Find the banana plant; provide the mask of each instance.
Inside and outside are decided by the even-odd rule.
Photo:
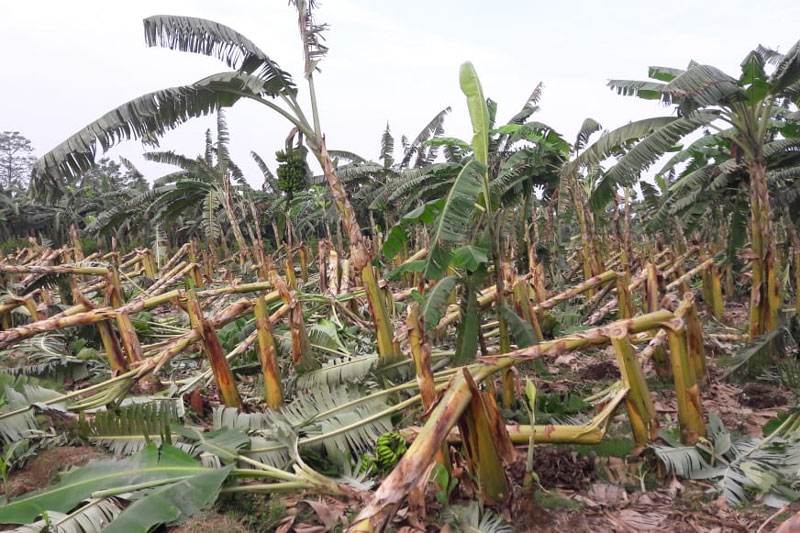
[[[155,220],[170,222],[181,216],[187,221],[194,220],[201,230],[206,241],[212,243],[224,238],[218,214],[223,212],[241,252],[247,248],[236,207],[240,202],[239,194],[231,186],[231,177],[236,180],[238,189],[249,189],[241,170],[230,158],[228,147],[229,136],[224,113],[221,109],[217,115],[217,139],[214,143],[210,130],[206,134],[206,153],[193,159],[171,152],[146,152],[144,156],[146,160],[177,166],[180,170],[166,175],[156,180],[151,195],[152,201],[145,212]]]
[[[647,230],[657,233],[675,229],[690,233],[695,230],[700,231],[708,242],[714,243],[718,249],[724,249],[726,262],[734,267],[741,263],[738,256],[747,241],[750,175],[745,161],[732,155],[736,145],[726,136],[718,132],[709,131],[701,137],[673,155],[656,174],[654,185],[642,182],[642,189],[645,194]],[[767,134],[770,140],[763,147],[766,181],[772,207],[778,207],[772,215],[772,222],[777,224],[782,216],[790,233],[796,223],[790,214],[796,212],[798,165],[800,160],[797,156],[799,117],[781,106],[775,104]],[[784,216],[787,209],[790,217]]]
[[[515,210],[521,192],[524,199],[522,210],[525,219],[534,185],[555,188],[559,168],[568,147],[558,134],[546,125],[528,119],[537,109],[536,105],[541,94],[541,86],[537,87],[521,109],[505,125],[494,128],[497,105],[484,96],[479,78],[471,63],[464,63],[460,71],[460,86],[466,98],[474,135],[469,143],[455,138],[439,137],[428,142],[435,146],[444,146],[452,166],[458,169],[443,197],[431,199],[404,216],[389,232],[383,246],[384,256],[390,259],[407,244],[409,230],[419,223],[431,225],[431,245],[425,259],[406,264],[402,270],[419,270],[425,278],[437,280],[424,305],[424,316],[428,328],[437,326],[447,294],[453,290],[456,280],[453,276],[455,269],[463,271],[462,307],[465,314],[460,326],[456,359],[466,363],[474,357],[478,347],[477,309],[475,295],[479,280],[487,277],[490,264],[494,269],[494,284],[496,289],[501,352],[510,350],[509,318],[511,314],[505,312],[505,292],[500,241],[504,231],[502,221]],[[515,320],[513,332],[521,331]],[[518,345],[527,345],[514,335]],[[506,402],[511,402],[510,393],[506,395]]]
[[[327,184],[342,219],[350,243],[350,260],[355,272],[362,280],[377,335],[379,351],[382,356],[389,356],[397,351],[390,322],[371,262],[372,257],[347,194],[333,164],[320,123],[314,76],[327,51],[322,35],[326,25],[317,23],[313,13],[314,3],[304,0],[292,1],[297,11],[304,61],[303,75],[306,79],[311,108],[308,114],[299,103],[297,89],[291,76],[249,39],[231,28],[206,19],[174,16],[155,16],[144,19],[145,39],[148,45],[217,57],[233,70],[211,75],[194,83],[149,93],[124,104],[93,122],[40,158],[31,181],[32,194],[41,197],[63,195],[64,176],[74,176],[94,165],[95,153],[108,149],[122,140],[136,138],[152,141],[192,118],[205,115],[233,105],[244,99],[253,101],[279,115],[304,137],[306,145],[322,167]]]
[[[674,144],[674,134],[685,133],[704,127],[711,129],[731,143],[731,158],[735,164],[742,163],[748,175],[750,198],[750,225],[753,273],[751,290],[750,335],[755,337],[777,328],[780,304],[779,285],[776,269],[776,243],[772,220],[767,174],[767,145],[774,140],[769,129],[774,122],[775,106],[783,107],[782,116],[793,116],[796,112],[800,90],[800,40],[784,54],[760,46],[748,53],[741,63],[741,73],[736,78],[712,66],[691,62],[686,69],[651,67],[648,72],[649,81],[611,80],[608,85],[620,94],[649,99],[660,99],[666,104],[675,106],[681,117],[652,136],[655,142],[642,141],[628,153],[637,156],[617,164],[606,174],[593,199],[596,208],[606,202],[615,184],[628,184],[638,179],[638,174]],[[728,160],[702,168],[702,173],[725,174],[732,164]],[[796,140],[786,139],[790,144]]]

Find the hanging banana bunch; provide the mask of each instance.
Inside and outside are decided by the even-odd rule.
[[[295,192],[303,191],[307,186],[307,181],[310,174],[310,169],[306,161],[308,150],[303,146],[302,139],[302,134],[299,134],[295,128],[287,139],[285,150],[277,151],[276,158],[279,164],[277,169],[278,183],[279,190],[287,195],[287,203],[291,201]],[[297,145],[293,146],[295,135],[297,135]]]

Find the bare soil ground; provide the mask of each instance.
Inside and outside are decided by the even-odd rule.
[[[237,533],[247,533],[251,531],[236,519],[216,512],[206,512],[194,517],[180,526],[170,529],[174,533],[209,533],[214,532]]]
[[[46,487],[56,479],[58,472],[63,471],[75,466],[82,466],[91,460],[97,460],[111,457],[100,448],[84,446],[63,446],[50,448],[42,451],[23,468],[10,474],[9,479],[9,494],[13,497],[28,492]]]

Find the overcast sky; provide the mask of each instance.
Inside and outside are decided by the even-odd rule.
[[[650,2],[635,1],[491,2],[476,0],[406,0],[399,2],[356,0],[326,0],[316,14],[320,22],[330,23],[327,39],[330,51],[316,80],[322,125],[330,148],[351,150],[373,159],[378,157],[380,136],[388,121],[394,134],[414,137],[433,115],[449,105],[453,110],[445,123],[446,135],[470,138],[467,110],[458,85],[458,65],[467,60],[474,62],[486,95],[499,103],[498,118],[504,121],[516,112],[539,81],[546,86],[536,119],[550,124],[571,141],[584,118],[591,116],[609,129],[640,118],[668,112],[657,103],[620,97],[606,87],[607,79],[645,79],[648,65],[685,67],[690,59],[717,66],[738,77],[739,64],[748,51],[760,43],[784,51],[800,38],[800,0],[776,0],[766,3],[739,0]],[[0,130],[18,130],[31,140],[40,155],[99,116],[130,99],[161,88],[187,84],[227,67],[214,59],[144,46],[142,18],[156,14],[186,15],[211,19],[229,26],[249,37],[294,77],[303,91],[302,60],[294,10],[283,0],[169,0],[104,1],[3,0],[0,11]],[[261,184],[261,175],[248,154],[254,149],[271,162],[290,128],[286,121],[254,103],[242,102],[228,112],[232,153],[254,187]],[[164,138],[161,147],[194,157],[203,150],[203,133],[214,121],[204,117],[181,127]],[[142,144],[132,140],[108,153],[129,157],[152,179],[169,172],[171,168],[142,161]]]

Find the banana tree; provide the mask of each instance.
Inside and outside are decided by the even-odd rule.
[[[419,199],[434,186],[443,184],[437,179],[438,171],[449,165],[437,161],[441,147],[431,142],[441,138],[444,133],[444,120],[452,109],[448,107],[439,112],[425,125],[414,139],[410,141],[403,134],[400,141],[402,152],[396,155],[396,142],[388,123],[381,136],[378,162],[368,161],[354,154],[336,150],[334,155],[349,162],[340,167],[340,172],[348,187],[353,191],[353,198],[358,203],[363,203],[367,211],[374,212],[383,212],[388,226],[388,218],[395,214],[402,213],[410,204],[404,193],[411,191],[420,191],[414,198]],[[446,161],[451,164],[454,160],[445,149]],[[456,173],[451,173],[450,177],[454,178]]]
[[[642,188],[647,206],[645,216],[647,230],[657,233],[666,231],[671,220],[675,226],[682,226],[688,234],[697,230],[704,236],[703,241],[714,243],[717,250],[724,250],[727,291],[733,293],[733,271],[739,269],[742,247],[746,244],[749,208],[749,175],[745,161],[731,156],[732,142],[718,133],[706,132],[705,135],[674,155],[655,176],[656,187],[643,183]],[[793,249],[799,248],[794,238],[798,175],[800,175],[800,158],[796,149],[800,144],[798,114],[780,106],[775,106],[768,134],[770,139],[764,146],[767,185],[773,210],[773,222],[777,228],[784,225]]]
[[[237,206],[240,207],[241,199],[231,183],[231,177],[237,181],[237,189],[250,190],[240,169],[230,158],[227,146],[228,136],[224,116],[221,112],[218,116],[218,140],[214,144],[208,131],[205,155],[192,159],[170,152],[150,152],[143,154],[146,159],[179,167],[180,171],[171,173],[155,181],[152,204],[148,207],[148,211],[156,220],[169,220],[179,216],[191,214],[188,218],[196,221],[208,242],[224,239],[218,213],[223,211],[241,253],[248,249],[240,224]]]
[[[580,230],[585,279],[589,278],[603,270],[602,259],[599,252],[596,223],[607,217],[607,206],[616,196],[619,187],[631,187],[639,182],[641,172],[655,162],[660,154],[669,149],[683,137],[714,118],[713,114],[694,117],[682,117],[662,116],[635,121],[609,131],[604,131],[591,143],[592,137],[603,128],[590,117],[584,121],[573,146],[571,160],[562,168],[558,199],[559,225],[563,223],[564,216],[568,209],[568,202],[572,202]],[[617,158],[612,166],[607,163]]]
[[[692,62],[686,70],[660,67],[649,67],[649,81],[612,80],[608,84],[619,93],[647,99],[661,99],[665,104],[675,105],[684,121],[699,120],[697,127],[706,126],[731,142],[731,157],[744,163],[749,181],[753,277],[751,291],[750,335],[757,336],[777,328],[780,303],[779,286],[776,270],[776,249],[767,182],[766,146],[771,141],[770,130],[776,104],[787,108],[797,103],[800,92],[800,41],[783,54],[760,46],[748,53],[741,65],[741,73],[737,79],[712,66]],[[651,164],[668,146],[653,144],[642,148],[639,162],[621,168],[603,183],[606,194],[619,181],[629,180],[644,167],[641,163]],[[715,166],[704,171],[714,173]],[[706,120],[709,115],[717,120]],[[768,65],[774,66],[768,74]],[[604,198],[597,196],[599,204]]]
[[[527,200],[519,206],[519,191],[530,197],[534,185],[544,185],[557,182],[557,168],[568,146],[552,129],[540,123],[526,121],[535,110],[540,90],[535,91],[523,108],[507,124],[495,129],[496,104],[484,97],[479,79],[471,63],[464,63],[460,71],[460,85],[466,97],[474,134],[470,143],[452,138],[433,139],[430,144],[446,146],[459,161],[449,164],[459,170],[442,197],[431,199],[404,216],[390,231],[383,246],[384,255],[390,259],[407,243],[409,230],[420,222],[433,225],[430,237],[431,245],[425,259],[410,263],[403,268],[420,271],[425,278],[438,281],[428,295],[422,312],[428,328],[436,327],[441,316],[440,310],[457,283],[456,270],[461,270],[464,289],[462,300],[463,319],[460,325],[456,351],[458,361],[467,362],[474,357],[478,347],[478,323],[476,293],[478,280],[488,275],[489,265],[493,266],[501,352],[510,351],[510,334],[508,321],[516,317],[505,307],[504,266],[501,238],[505,232],[502,222],[510,217],[516,219],[518,210],[525,216],[528,206]],[[504,389],[504,400],[507,406],[514,403],[512,382],[507,378]]]
[[[254,101],[279,115],[304,136],[306,144],[320,164],[350,241],[351,262],[357,275],[362,278],[378,338],[378,350],[383,356],[395,352],[392,332],[374,271],[371,265],[372,257],[347,194],[337,174],[321,128],[314,79],[318,64],[327,52],[320,35],[326,26],[316,23],[312,12],[313,2],[298,0],[292,2],[296,8],[304,58],[304,76],[307,81],[311,108],[307,115],[298,101],[298,91],[290,75],[245,36],[222,24],[199,18],[171,16],[155,16],[144,19],[145,39],[148,45],[212,56],[223,61],[233,70],[211,75],[192,84],[162,90],[147,94],[126,103],[96,120],[43,156],[38,162],[32,178],[32,192],[42,197],[49,192],[57,195],[63,184],[63,178],[86,170],[93,164],[96,153],[129,138],[156,138],[192,118],[208,114],[232,105],[243,99]]]

